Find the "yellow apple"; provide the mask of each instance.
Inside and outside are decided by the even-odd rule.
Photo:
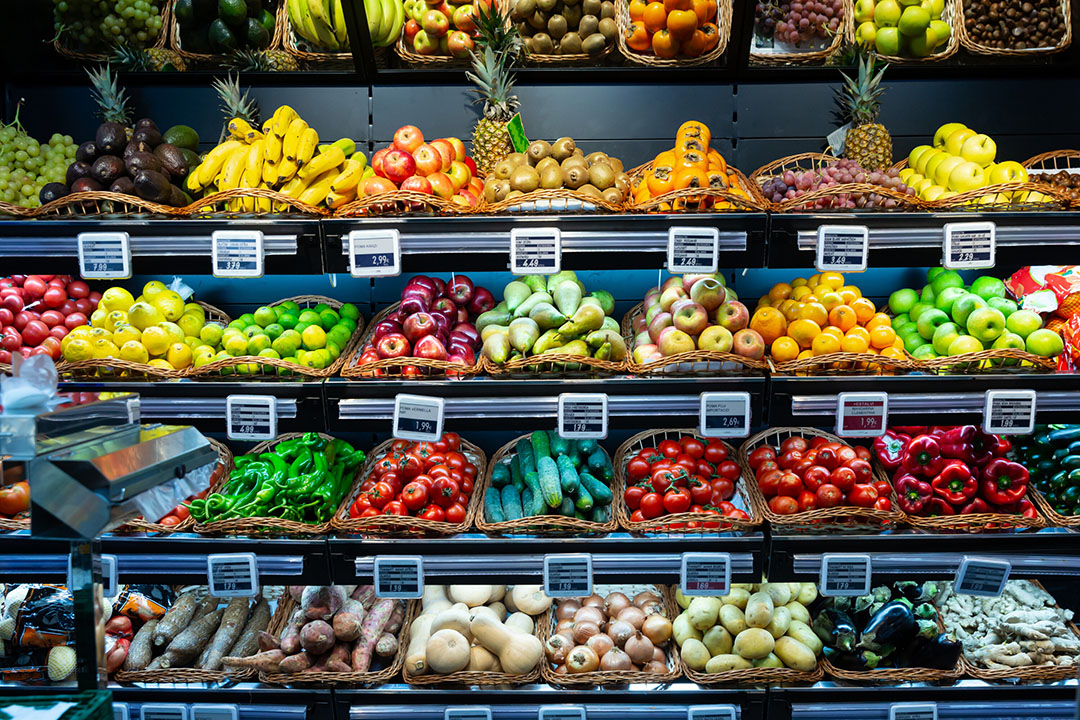
[[[953,156],[949,153],[941,152],[930,159],[926,165],[924,175],[931,179],[935,178],[937,167]]]
[[[926,168],[929,161],[938,155],[943,154],[944,150],[937,148],[933,148],[933,149],[926,151],[919,156],[916,163],[915,168],[918,173],[924,175],[926,174]]]
[[[990,184],[997,184],[1027,182],[1029,178],[1027,170],[1019,163],[1014,161],[1004,161],[994,165],[988,169],[988,180]]]
[[[914,186],[913,186],[915,190],[917,195],[922,196],[926,190],[934,185],[933,179],[925,178]]]
[[[961,123],[947,123],[939,128],[934,135],[933,146],[939,148],[943,148],[946,140],[954,131],[967,128]]]
[[[898,175],[900,179],[904,184],[908,184],[908,178],[918,174],[913,167],[907,167],[900,171]]]
[[[975,163],[984,168],[993,163],[996,155],[996,143],[988,135],[982,134],[977,134],[966,138],[959,153],[964,159]]]
[[[974,137],[977,133],[969,128],[964,127],[956,130],[946,138],[944,148],[947,153],[954,155],[960,155],[964,144],[968,138]]]
[[[921,196],[924,199],[928,201],[935,201],[939,199],[947,192],[946,188],[939,185],[932,185],[923,192]]]
[[[933,178],[938,185],[945,187],[948,185],[948,179],[953,169],[964,162],[964,159],[956,156],[950,156],[938,164],[933,174]]]
[[[919,145],[912,149],[908,157],[908,164],[909,168],[916,168],[919,157],[924,153],[932,149],[930,145]]]
[[[986,185],[985,175],[983,169],[976,163],[969,161],[965,161],[953,169],[949,177],[949,188],[961,193],[982,187]]]

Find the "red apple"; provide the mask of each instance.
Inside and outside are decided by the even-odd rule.
[[[386,177],[383,162],[385,157],[393,147],[377,150],[372,156],[370,164],[376,175],[380,177]]]
[[[454,160],[463,161],[467,155],[466,148],[462,140],[456,137],[449,137],[444,139],[453,147],[455,154]]]
[[[460,189],[451,199],[451,201],[465,207],[477,207],[479,204],[479,198],[467,189]]]
[[[439,197],[447,200],[451,199],[456,191],[456,189],[450,177],[444,173],[438,172],[427,177],[432,187],[434,194]]]
[[[473,324],[468,322],[455,324],[450,334],[458,333],[465,336],[472,343],[478,346],[481,341],[479,332]]]
[[[470,366],[475,365],[476,359],[475,350],[469,346],[464,348],[461,348],[459,352],[452,352],[447,359],[451,362],[461,363]]]
[[[748,310],[744,304],[738,301],[729,301],[722,304],[715,310],[715,319],[717,324],[725,328],[730,332],[735,333],[747,327],[750,319]]]
[[[383,161],[384,170],[387,178],[397,186],[416,173],[416,163],[412,156],[409,152],[394,148],[386,155]]]
[[[389,180],[383,177],[374,176],[370,176],[363,182],[363,193],[366,197],[396,190],[396,186]]]
[[[391,358],[396,358],[409,356],[411,350],[410,345],[407,339],[403,334],[397,333],[392,333],[382,337],[376,342],[375,346],[378,357],[382,359]]]
[[[438,334],[448,336],[451,326],[450,320],[446,314],[432,310],[432,315],[436,321]]]
[[[456,303],[450,297],[442,297],[435,300],[431,307],[431,312],[444,315],[448,323],[448,327],[451,327],[457,323],[457,313],[458,309]]]
[[[414,350],[414,356],[430,359],[443,360],[447,360],[447,352],[443,342],[433,335],[428,335],[421,338],[417,343]]]
[[[470,157],[466,156],[464,159],[459,161],[465,164],[472,176],[476,177],[477,173],[477,168],[474,160]]]
[[[468,33],[460,30],[455,30],[448,35],[447,42],[448,51],[451,56],[457,58],[462,59],[470,57],[474,47],[474,42]],[[459,9],[464,9],[469,6],[463,6]]]
[[[403,298],[400,303],[400,308],[402,312],[407,314],[402,323],[406,322],[409,316],[415,313],[429,312],[431,307],[431,302],[427,300],[422,295],[416,294]]]
[[[732,349],[735,354],[754,359],[759,359],[764,356],[765,348],[765,344],[760,334],[754,330],[745,328],[733,333]]]
[[[87,316],[81,312],[75,312],[65,317],[64,324],[67,329],[72,330],[77,327],[89,324],[88,321]]]
[[[87,297],[89,293],[89,286],[84,282],[79,279],[68,284],[67,289],[68,295],[73,298],[78,299]]]
[[[439,39],[432,36],[422,29],[413,37],[413,45],[414,49],[418,54],[426,56],[432,56],[438,54],[439,50]]]
[[[448,173],[453,185],[455,193],[467,184],[471,178],[472,174],[467,165],[462,162],[454,161]]]
[[[471,4],[459,5],[454,11],[452,17],[453,24],[456,29],[471,35],[476,31],[477,27],[475,21],[475,10]]]
[[[429,335],[433,335],[436,333],[438,326],[432,314],[425,312],[419,312],[411,315],[405,321],[403,325],[403,332],[406,338],[415,346],[420,339]]]
[[[401,188],[403,190],[417,192],[430,195],[433,194],[432,187],[429,181],[424,177],[417,175],[408,178],[402,183]]]
[[[479,286],[474,288],[473,296],[469,302],[468,307],[469,311],[474,317],[495,308],[496,303],[492,294],[486,287]]]
[[[450,168],[452,162],[456,159],[455,155],[455,151],[452,145],[446,139],[436,139],[430,143],[439,153],[441,161],[441,166],[438,171],[447,172]]]
[[[373,339],[377,341],[386,335],[402,333],[402,324],[393,320],[384,319],[375,325],[373,332]]]
[[[416,164],[416,173],[421,176],[427,176],[443,170],[443,158],[441,152],[432,144],[425,143],[419,147],[412,153]]]
[[[64,325],[60,325],[55,327],[51,328],[49,334],[53,337],[61,340],[70,332]]]
[[[429,278],[435,287],[435,298],[444,297],[446,296],[446,282],[438,277]]]
[[[393,143],[394,148],[410,154],[424,143],[423,135],[418,127],[411,125],[406,125],[399,128],[394,134]]]
[[[467,305],[472,299],[474,291],[474,284],[468,276],[464,275],[454,275],[448,287],[448,296],[459,306]]]
[[[414,19],[410,19],[405,24],[404,29],[405,37],[407,43],[412,43],[415,37],[421,30],[419,23]]]

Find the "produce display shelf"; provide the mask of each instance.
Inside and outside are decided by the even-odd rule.
[[[603,696],[609,694],[606,690],[597,698],[588,698],[589,702],[546,702],[542,697],[539,702],[546,712],[570,713],[576,710],[583,710],[586,718],[593,720],[643,719],[647,717],[653,720],[687,720],[689,711],[696,704],[682,704],[668,703],[665,690],[664,703],[646,705],[621,703],[618,698],[608,702]],[[351,705],[347,708],[348,720],[390,720],[407,715],[418,720],[442,720],[446,709],[453,705],[427,704],[403,705]],[[756,690],[723,692],[720,704],[735,706],[737,714],[744,718],[760,717],[750,706],[762,707],[765,692]],[[491,705],[492,720],[536,720],[538,713],[537,705],[514,703]],[[518,689],[534,692],[529,685]],[[348,694],[341,698],[348,700]]]
[[[764,703],[766,695],[765,689],[729,687],[711,687],[707,689],[686,681],[677,681],[666,685],[646,684],[629,684],[606,686],[599,690],[586,687],[555,687],[545,684],[531,684],[511,686],[484,686],[482,696],[464,686],[412,686],[402,683],[389,683],[368,688],[342,688],[334,690],[336,699],[348,703],[350,717],[355,707],[372,706],[382,698],[392,698],[391,702],[400,703],[403,693],[418,705],[467,706],[492,706],[494,719],[494,708],[509,705],[537,706],[552,703],[577,705],[596,703],[634,703],[637,714],[661,705],[704,705],[706,696],[709,704],[733,704],[753,700]],[[641,703],[647,695],[652,698],[644,708]],[[632,715],[635,719],[646,715]]]

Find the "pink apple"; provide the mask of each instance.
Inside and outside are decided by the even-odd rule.
[[[652,343],[652,339],[647,330],[640,331],[636,333],[631,346],[636,347]]]
[[[469,207],[477,207],[479,204],[479,197],[471,191],[463,188],[452,196],[451,201],[457,204]]]
[[[644,317],[644,322],[647,328],[648,325],[656,315],[664,311],[658,301],[647,308]]]
[[[421,24],[425,32],[430,36],[434,38],[440,38],[445,37],[449,29],[449,23],[447,15],[438,10],[430,10],[425,13]]]
[[[418,54],[426,56],[432,56],[438,54],[439,50],[439,39],[431,36],[425,30],[421,29],[413,38],[413,45],[414,49]]]
[[[662,292],[660,299],[660,306],[665,312],[669,311],[674,303],[678,300],[688,298],[687,292],[680,286],[676,287],[669,287]]]
[[[443,160],[439,151],[431,144],[425,143],[418,147],[412,154],[416,164],[416,173],[422,176],[426,176],[442,170]]]
[[[460,30],[455,30],[448,35],[447,42],[448,51],[452,57],[462,59],[470,57],[474,47],[474,42],[468,33]],[[464,9],[470,6],[463,6],[458,9]]]
[[[383,161],[383,165],[387,178],[398,186],[407,179],[415,174],[416,170],[416,163],[412,156],[409,152],[398,149],[395,149],[388,152]]]
[[[673,276],[666,279],[664,283],[661,285],[660,290],[662,292],[667,289],[673,287],[683,288],[682,276]]]
[[[711,312],[715,310],[724,303],[726,296],[726,290],[720,282],[711,276],[705,276],[696,281],[689,290],[690,298],[704,307],[706,311]]]
[[[436,139],[430,143],[438,152],[441,157],[441,167],[436,171],[447,172],[450,170],[452,162],[457,159],[455,150],[452,144],[447,139]]]
[[[738,301],[732,301],[724,303],[715,310],[715,320],[717,324],[725,328],[730,332],[735,333],[747,327],[749,323],[749,312],[745,305]]]
[[[394,148],[392,147],[380,149],[373,154],[371,160],[371,166],[377,176],[382,177],[386,177],[385,171],[383,163],[386,155]]]
[[[708,325],[708,313],[704,307],[697,303],[691,301],[680,306],[673,314],[673,323],[675,327],[690,335],[695,336],[701,333]]]
[[[472,5],[467,4],[458,6],[453,13],[452,19],[454,27],[458,30],[470,34],[476,32],[475,15],[475,11]]]
[[[765,352],[765,344],[763,339],[757,331],[745,328],[734,333],[732,341],[732,346],[735,353],[741,356],[753,359],[759,359],[763,357]]]
[[[393,143],[394,147],[410,154],[424,143],[423,135],[418,127],[411,125],[406,125],[399,128],[394,134]]]
[[[660,333],[664,328],[673,326],[673,318],[671,314],[667,312],[659,312],[649,324],[648,330],[650,337],[654,342],[658,342]]]
[[[455,137],[451,137],[443,139],[451,145],[454,151],[455,155],[452,160],[464,161],[467,155],[464,143],[459,139]]]
[[[455,193],[467,184],[472,177],[472,173],[464,162],[453,161],[447,174],[450,178],[453,184]]]
[[[406,179],[401,186],[401,190],[411,191],[431,195],[433,192],[430,182],[424,177],[418,175],[414,175]]]
[[[429,335],[421,338],[414,347],[413,352],[414,356],[428,359],[443,360],[447,360],[447,353],[445,345],[436,337]]]
[[[645,344],[635,347],[632,354],[635,363],[640,364],[644,364],[650,360],[646,359],[658,352],[658,347],[654,344],[649,344]]]
[[[644,297],[643,306],[646,310],[652,306],[659,303],[659,300],[661,292],[659,288],[654,287],[647,291]]]
[[[632,320],[632,330],[636,333],[647,332],[647,324],[644,317],[640,314],[637,314]]]
[[[432,314],[424,312],[419,312],[409,316],[405,321],[403,325],[403,333],[410,343],[415,345],[422,338],[429,335],[435,335],[437,328],[437,324]]]
[[[438,172],[427,177],[432,187],[434,194],[439,197],[448,200],[454,195],[455,189],[452,181],[450,177],[444,173]]]

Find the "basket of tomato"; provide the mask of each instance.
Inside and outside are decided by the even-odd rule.
[[[24,468],[23,464],[9,464],[5,467],[4,463],[0,459],[0,518],[0,530],[12,530],[29,529],[30,525],[29,513],[30,503],[30,491],[28,482],[23,478]]]
[[[904,519],[891,484],[881,474],[875,474],[871,465],[871,452],[867,447],[849,445],[837,436],[816,429],[779,427],[766,430],[746,440],[738,451],[738,462],[747,476],[756,479],[750,485],[750,493],[756,506],[765,519],[786,531],[803,532],[853,532],[892,526]]]
[[[481,495],[473,489],[486,469],[486,455],[480,448],[463,439],[456,433],[445,433],[438,442],[416,442],[398,439],[386,441],[375,448],[350,492],[350,499],[333,519],[333,527],[340,532],[382,535],[427,533],[448,535],[463,532],[473,525]]]
[[[692,429],[648,431],[632,436],[619,447],[616,456],[616,515],[622,527],[632,531],[690,533],[748,530],[762,523],[760,513],[756,513],[739,465],[735,460],[736,450],[722,440],[705,438]]]

